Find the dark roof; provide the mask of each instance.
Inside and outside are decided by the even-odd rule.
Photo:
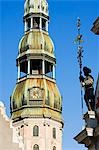
[[[99,17],[97,17],[97,18],[93,24],[93,26],[91,30],[93,32],[97,35],[99,35]]]

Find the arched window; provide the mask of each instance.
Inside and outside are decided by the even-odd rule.
[[[33,150],[39,150],[39,147],[36,143],[33,148]]]
[[[39,128],[36,124],[33,128],[33,136],[39,136]]]
[[[56,147],[54,145],[53,150],[56,150]]]
[[[56,139],[56,128],[53,128],[53,138]]]

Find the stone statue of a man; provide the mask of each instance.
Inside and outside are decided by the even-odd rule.
[[[84,75],[85,77],[82,76],[82,75],[79,77],[82,87],[84,87],[85,92],[84,97],[86,104],[87,107],[89,111],[94,111],[95,109],[95,103],[94,92],[93,83],[94,85],[94,80],[92,76],[90,75],[91,71],[92,70],[86,67],[83,68]]]

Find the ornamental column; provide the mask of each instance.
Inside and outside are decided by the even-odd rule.
[[[18,80],[20,77],[20,64],[18,62]]]
[[[43,58],[42,63],[42,73],[44,76],[45,72],[45,60]]]
[[[33,16],[31,19],[31,29],[33,29]]]
[[[55,65],[53,65],[53,79],[55,79]]]
[[[27,21],[25,19],[25,24],[24,29],[26,33],[27,30]]]
[[[46,21],[46,30],[48,33],[48,21]]]
[[[28,61],[28,75],[30,75],[30,58]]]
[[[40,16],[40,29],[42,29],[42,18]]]

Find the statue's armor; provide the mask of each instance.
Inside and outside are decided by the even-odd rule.
[[[82,82],[82,86],[84,86],[86,88],[93,88],[94,80],[92,76],[90,75],[88,75],[85,79],[84,77],[84,82]]]
[[[90,110],[94,110],[94,106],[95,108],[94,103],[94,87],[93,89],[94,80],[92,76],[90,75],[88,75],[84,78],[82,75],[81,83],[85,90],[84,98],[88,109],[90,112]]]

